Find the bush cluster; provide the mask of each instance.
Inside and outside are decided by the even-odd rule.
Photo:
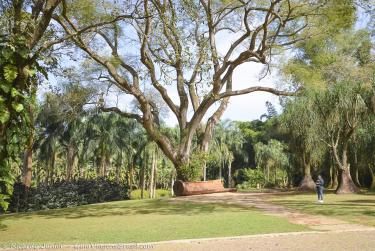
[[[243,168],[245,169],[240,169],[236,171],[235,177],[238,189],[244,189],[257,188],[257,186],[261,187],[265,187],[266,183],[263,172],[261,170],[257,169]]]
[[[178,179],[184,181],[200,181],[202,176],[202,169],[208,157],[206,153],[202,151],[196,151],[191,154],[189,161],[187,164],[181,166],[178,171],[177,176]]]
[[[8,210],[11,212],[18,212],[33,211],[45,209],[49,209],[62,208],[88,204],[120,200],[129,199],[128,194],[128,188],[126,184],[119,183],[119,184],[112,180],[105,178],[100,178],[96,179],[81,179],[70,181],[63,181],[48,185],[41,185],[27,189],[22,183],[14,183],[14,190]]]

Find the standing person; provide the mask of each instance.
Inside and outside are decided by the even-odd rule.
[[[318,197],[318,203],[323,203],[323,193],[324,185],[324,181],[321,175],[318,175],[318,177],[316,181],[316,189]]]

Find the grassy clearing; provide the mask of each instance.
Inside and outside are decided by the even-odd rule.
[[[178,202],[171,200],[160,199],[158,200],[145,200],[123,201],[82,206],[70,208],[0,216],[1,227],[0,232],[0,244],[4,246],[11,243],[33,243],[37,244],[46,243],[64,244],[85,243],[118,243],[145,242],[178,239],[232,236],[279,232],[302,231],[307,229],[303,226],[292,224],[283,219],[271,216],[267,216],[254,209],[222,204],[209,204]]]
[[[361,194],[338,195],[331,193],[324,195],[324,204],[317,204],[316,202],[317,198],[315,194],[280,195],[269,198],[271,202],[278,204],[304,212],[309,213],[335,217],[346,221],[374,226],[375,226],[375,193]]]

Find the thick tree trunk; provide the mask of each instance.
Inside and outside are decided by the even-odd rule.
[[[355,165],[354,172],[354,178],[353,180],[355,184],[357,187],[361,187],[361,184],[359,180],[359,170],[357,165]]]
[[[359,192],[358,188],[354,183],[351,177],[350,172],[350,164],[348,163],[347,152],[347,148],[344,144],[344,148],[342,152],[342,162],[343,166],[340,168],[339,173],[339,183],[337,188],[335,192],[338,194],[355,193]]]
[[[338,194],[355,193],[360,192],[358,188],[354,183],[351,177],[350,172],[350,165],[348,162],[348,145],[349,137],[344,141],[342,151],[341,161],[340,161],[336,147],[333,147],[333,153],[339,167],[339,183],[337,188],[335,192]]]
[[[372,168],[370,164],[368,164],[368,167],[372,178],[372,182],[370,186],[370,190],[375,190],[375,173]]]
[[[332,169],[332,183],[330,188],[335,189],[337,189],[338,185],[338,176],[339,178],[338,168],[335,166],[333,166]]]
[[[354,182],[357,187],[361,187],[361,185],[359,181],[359,174],[358,159],[357,152],[354,148],[354,165],[352,169],[353,179]]]
[[[351,177],[349,167],[346,168],[348,169],[340,170],[339,173],[339,183],[337,188],[335,192],[338,194],[357,193],[359,192],[359,190],[357,186],[354,183]]]
[[[315,189],[315,183],[310,174],[308,176],[304,175],[304,177],[301,182],[299,186],[299,190],[308,191],[314,191]]]
[[[304,176],[299,186],[299,190],[308,191],[314,191],[315,189],[315,183],[311,176],[311,168],[310,161],[305,158],[305,155],[302,160],[304,168]]]
[[[218,122],[222,116],[226,109],[229,101],[229,97],[227,97],[222,100],[219,107],[218,108],[210,118],[207,123],[201,144],[201,151],[208,153],[209,147],[209,143],[211,140],[213,136],[213,131],[215,126]],[[207,168],[206,163],[205,161],[203,168],[203,180],[206,181],[206,176]],[[231,79],[229,85],[231,86]]]

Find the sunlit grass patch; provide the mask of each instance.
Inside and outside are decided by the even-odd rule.
[[[324,204],[316,204],[317,196],[313,194],[282,195],[274,196],[270,198],[271,202],[283,205],[287,207],[299,210],[303,212],[328,216],[336,217],[350,222],[375,226],[375,194],[371,193],[365,194],[344,194],[338,195],[331,193],[324,195]]]
[[[250,208],[231,205],[194,203],[163,199],[149,200],[122,201],[89,205],[70,208],[42,211],[30,213],[23,213],[1,216],[0,244],[19,243],[119,243],[144,242],[179,239],[248,235],[254,234],[299,231],[307,230],[304,226],[291,224],[287,220],[272,216],[268,216],[257,210]]]

